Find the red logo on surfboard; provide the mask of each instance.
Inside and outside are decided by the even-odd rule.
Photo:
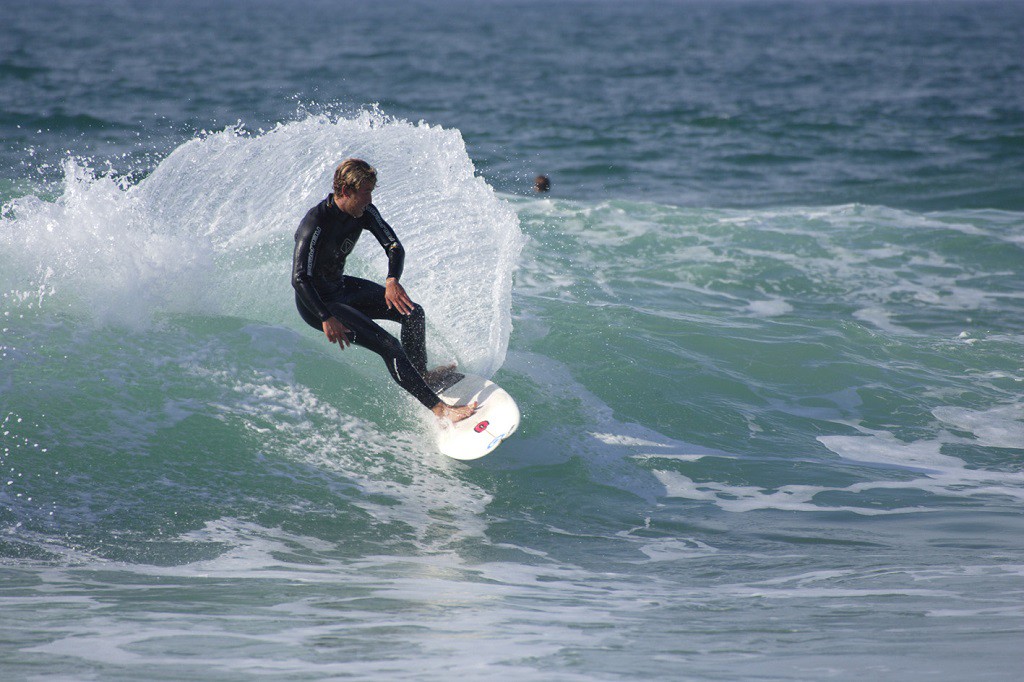
[[[474,428],[475,433],[481,433],[489,426],[489,422],[486,420],[479,422]]]

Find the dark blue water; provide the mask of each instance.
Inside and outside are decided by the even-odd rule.
[[[478,169],[502,191],[520,191],[537,171],[552,174],[560,195],[579,198],[609,195],[701,206],[827,205],[854,202],[920,209],[975,208],[1021,209],[1019,179],[1024,171],[1024,75],[1020,40],[1024,24],[1019,2],[488,2],[413,2],[338,8],[334,3],[309,1],[289,5],[265,0],[173,3],[79,2],[26,3],[8,3],[0,57],[0,102],[4,177],[17,174],[30,147],[51,163],[67,151],[106,160],[129,154],[116,168],[146,171],[160,156],[201,129],[219,129],[239,121],[253,131],[293,119],[304,109],[346,111],[376,102],[390,115],[460,129]]]

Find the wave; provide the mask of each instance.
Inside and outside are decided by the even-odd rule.
[[[55,202],[28,195],[5,204],[0,231],[0,255],[8,297],[43,305],[52,296],[85,318],[140,328],[166,313],[221,314],[300,327],[288,283],[293,233],[304,211],[329,192],[332,169],[343,157],[358,156],[372,160],[382,178],[374,199],[411,254],[403,283],[426,309],[437,349],[470,370],[490,376],[501,365],[511,331],[510,310],[512,275],[524,240],[515,214],[475,172],[459,132],[388,118],[373,109],[348,119],[314,115],[254,136],[233,128],[191,140],[174,150],[142,181],[130,184],[110,174],[98,174],[80,159],[65,160],[63,191]],[[367,242],[353,254],[352,274],[382,279],[385,261]]]
[[[235,128],[202,135],[176,148],[140,181],[97,172],[81,159],[65,159],[63,184],[55,199],[26,195],[4,204],[0,217],[0,413],[5,481],[0,482],[0,526],[6,531],[0,555],[15,558],[181,563],[219,555],[218,546],[192,540],[189,532],[224,514],[250,520],[297,505],[313,516],[327,515],[353,539],[389,527],[393,536],[415,539],[425,532],[437,499],[447,499],[468,529],[485,495],[472,485],[451,485],[443,464],[431,459],[430,428],[371,353],[339,354],[298,319],[289,282],[293,235],[302,214],[329,191],[334,166],[347,155],[368,158],[378,169],[380,181],[374,200],[401,238],[409,255],[403,283],[427,311],[431,361],[454,360],[468,370],[490,376],[504,363],[510,336],[512,274],[525,239],[515,211],[476,174],[459,132],[385,117],[375,110],[344,118],[313,115],[253,136]],[[364,240],[349,259],[352,274],[383,279],[386,260],[374,240]]]
[[[861,205],[724,210],[627,201],[566,201],[548,197],[497,196],[473,171],[459,133],[364,113],[346,120],[314,116],[253,136],[234,129],[203,136],[177,148],[140,182],[123,181],[68,160],[63,191],[54,202],[27,196],[5,205],[0,238],[3,283],[0,403],[4,437],[1,526],[9,531],[0,555],[14,557],[86,556],[163,565],[231,558],[201,528],[287,526],[330,543],[346,538],[372,554],[403,543],[427,552],[449,542],[488,543],[488,519],[500,518],[563,527],[608,534],[648,514],[788,512],[872,517],[980,506],[999,511],[1021,500],[1019,362],[1024,303],[1014,269],[1024,238],[1022,215],[1003,211],[916,212]],[[523,428],[497,454],[472,467],[445,461],[432,450],[428,423],[368,353],[339,355],[295,318],[287,277],[296,218],[323,195],[336,159],[349,154],[369,157],[382,171],[378,202],[410,250],[409,285],[431,318],[432,354],[495,373],[524,409]],[[353,263],[357,273],[382,277],[384,263],[371,242]]]

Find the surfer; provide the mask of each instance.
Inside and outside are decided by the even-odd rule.
[[[338,343],[342,351],[352,343],[367,348],[381,356],[395,381],[438,417],[456,422],[471,416],[477,404],[455,407],[443,403],[428,384],[454,368],[448,367],[427,371],[425,314],[422,307],[413,302],[399,281],[403,271],[405,251],[395,233],[371,202],[377,179],[376,170],[363,160],[351,158],[342,162],[335,170],[332,193],[308,211],[295,234],[292,279],[298,312],[309,325],[325,334],[329,342]],[[388,259],[388,273],[384,285],[343,274],[346,259],[364,230],[369,231],[383,247]],[[401,342],[376,323],[374,319],[387,319],[401,324]]]
[[[535,177],[534,188],[537,193],[544,193],[550,191],[550,180],[548,176],[542,174]]]

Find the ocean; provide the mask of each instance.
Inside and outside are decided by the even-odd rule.
[[[511,0],[368,3],[265,0],[9,0],[0,28],[0,680],[409,680],[626,681],[1020,680],[1024,658],[1024,3],[995,1]],[[327,194],[334,165],[355,155],[378,167],[375,202],[406,246],[405,288],[427,310],[430,364],[449,362],[493,378],[518,400],[521,430],[485,459],[464,464],[437,454],[430,415],[395,384],[372,352],[331,346],[297,317],[289,280],[294,232],[304,212]],[[382,279],[386,261],[374,239],[364,238],[350,259],[350,273]],[[539,173],[551,177],[551,192],[532,191]]]

